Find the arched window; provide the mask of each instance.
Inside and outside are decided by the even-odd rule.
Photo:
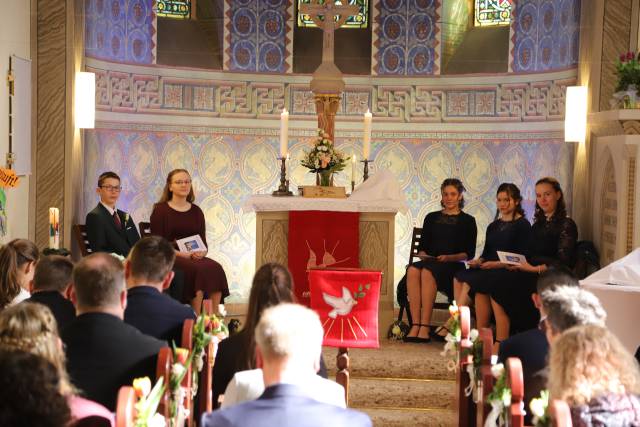
[[[339,5],[346,3],[350,5],[357,5],[361,8],[359,14],[348,18],[342,28],[367,28],[369,19],[369,0],[337,0],[334,4]],[[297,15],[297,23],[298,27],[317,27],[310,16],[300,12],[300,5],[312,3],[312,0],[298,0]],[[324,0],[320,0],[320,4],[324,4]]]
[[[511,18],[513,0],[475,0],[475,26],[492,26],[509,25]]]
[[[158,17],[182,19],[190,19],[192,14],[192,8],[195,8],[195,0],[156,0],[156,13]]]

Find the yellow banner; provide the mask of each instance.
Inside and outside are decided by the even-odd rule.
[[[6,188],[10,188],[17,187],[19,183],[19,177],[15,175],[15,172],[11,169],[0,168],[0,187]]]

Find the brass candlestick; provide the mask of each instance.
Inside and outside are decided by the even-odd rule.
[[[366,181],[367,180],[369,176],[369,172],[368,168],[369,162],[373,162],[367,159],[361,161],[364,163],[363,180],[364,181]]]
[[[273,196],[292,196],[293,194],[289,189],[289,182],[286,178],[286,157],[280,157],[279,160],[281,161],[280,180],[280,185],[277,190],[272,193]]]

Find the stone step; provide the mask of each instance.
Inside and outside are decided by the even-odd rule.
[[[352,377],[408,378],[412,379],[455,380],[455,374],[446,369],[446,360],[440,355],[444,344],[432,342],[427,344],[417,343],[406,343],[381,339],[381,349],[349,349],[350,363],[350,372]],[[323,352],[324,359],[331,377],[335,378],[337,348],[324,347]]]
[[[380,408],[354,408],[368,414],[372,420],[373,426],[378,427],[451,427],[456,425],[456,415],[454,411],[450,410],[427,409],[419,410],[409,407],[398,407],[394,408],[388,407]]]
[[[446,409],[453,410],[455,405],[455,382],[447,380],[429,380],[394,378],[381,378],[377,377],[361,378],[355,377],[350,379],[350,385],[349,406],[365,408],[388,407],[409,407],[419,409]]]

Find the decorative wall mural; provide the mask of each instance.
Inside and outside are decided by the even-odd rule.
[[[156,38],[157,18],[154,10],[155,0],[85,0],[85,55],[89,57],[119,62],[142,64],[154,64],[156,59]]]
[[[292,71],[292,33],[293,5],[292,0],[245,0],[241,1],[225,0],[224,51],[224,70],[276,73],[286,73]]]
[[[84,164],[88,165],[84,185],[84,205],[88,211],[97,203],[95,185],[100,172],[110,169],[121,175],[123,184],[121,207],[130,212],[136,222],[148,220],[154,203],[158,200],[168,171],[177,167],[185,167],[191,171],[197,203],[202,207],[207,219],[207,236],[211,256],[223,264],[230,282],[231,302],[246,301],[255,267],[255,214],[245,212],[243,205],[249,196],[256,193],[269,193],[277,187],[279,166],[277,160],[279,139],[275,130],[263,129],[245,129],[239,133],[220,128],[208,128],[197,132],[188,127],[176,127],[167,132],[149,131],[145,125],[109,123],[102,123],[99,129],[86,131]],[[567,160],[566,145],[559,134],[549,133],[475,134],[466,133],[409,133],[396,132],[373,137],[371,174],[379,168],[391,170],[398,178],[406,195],[410,211],[396,217],[395,268],[396,276],[404,273],[412,227],[421,224],[426,214],[439,208],[439,186],[444,177],[455,176],[463,179],[468,191],[465,195],[467,211],[475,216],[479,227],[478,253],[482,250],[485,229],[495,214],[495,191],[500,182],[507,181],[520,184],[528,219],[532,213],[535,200],[534,183],[543,174],[559,177],[567,198],[571,201],[571,162]],[[296,159],[313,139],[291,130],[292,186],[314,183],[314,176],[297,167]],[[340,149],[362,156],[361,138],[338,132],[336,144]],[[348,168],[338,176],[338,185],[346,185],[351,172]],[[357,173],[359,184],[363,173],[360,168]]]
[[[430,75],[439,74],[441,52],[441,31],[440,27],[441,5],[441,0],[379,0],[373,6],[372,67],[372,74],[387,75]]]
[[[515,3],[512,23],[510,33],[510,47],[511,57],[508,71],[521,72],[546,71],[575,67],[578,61],[579,49],[579,31],[581,0],[520,0]]]

